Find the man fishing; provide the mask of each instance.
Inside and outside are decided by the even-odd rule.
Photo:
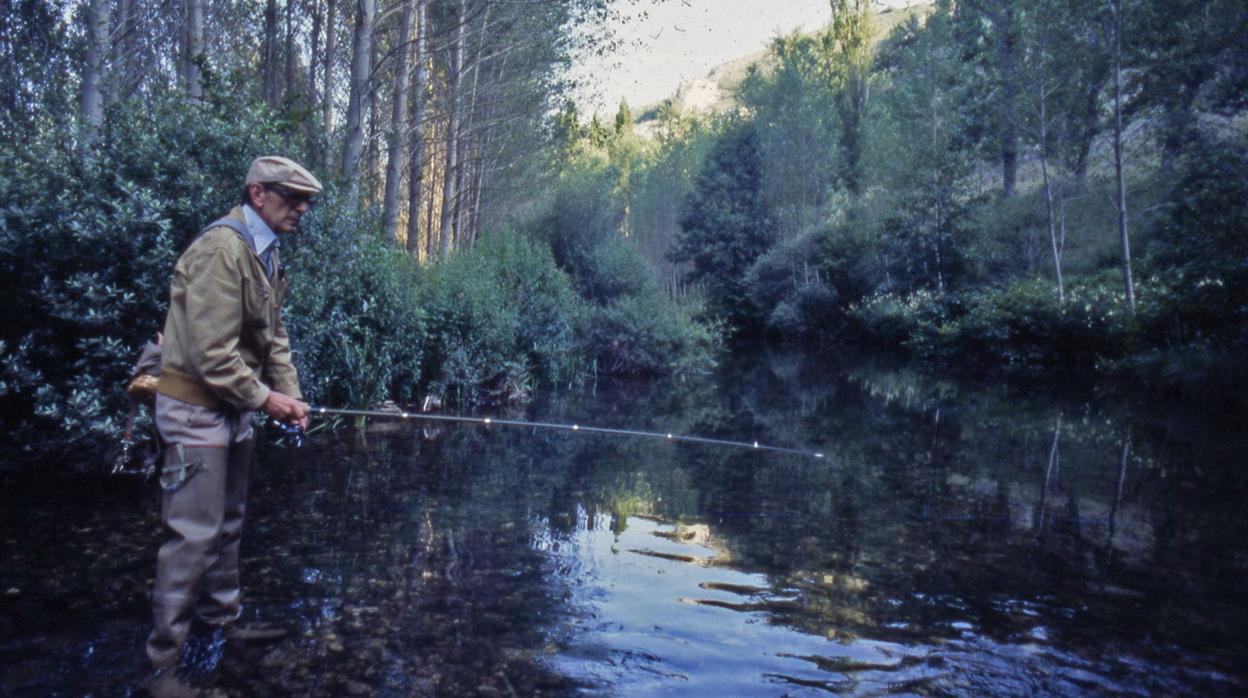
[[[254,159],[247,174],[241,204],[204,229],[180,257],[173,273],[154,419],[167,448],[161,475],[162,521],[168,536],[159,551],[152,599],[154,624],[145,649],[154,669],[151,693],[178,686],[174,674],[194,617],[220,629],[228,640],[271,641],[286,633],[275,625],[241,623],[239,553],[253,440],[252,416],[258,409],[282,423],[306,428],[308,407],[303,401],[280,308],[287,287],[278,254],[281,236],[294,233],[323,186],[303,166],[283,157],[266,156]]]

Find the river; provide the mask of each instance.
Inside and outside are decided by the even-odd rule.
[[[1212,401],[1179,402],[1099,386],[969,381],[887,366],[767,354],[726,367],[712,380],[586,387],[497,415],[518,418],[709,436],[818,450],[824,458],[660,440],[512,427],[381,422],[314,433],[300,450],[271,440],[260,448],[253,471],[243,559],[246,615],[282,623],[292,635],[268,646],[236,646],[207,631],[194,634],[181,667],[188,681],[228,696],[566,695],[1228,695],[1248,692],[1248,596],[1240,592],[1248,562],[1248,474],[1243,416]],[[0,499],[0,695],[131,695],[144,673],[143,646],[159,525],[155,484],[133,480],[7,473]]]

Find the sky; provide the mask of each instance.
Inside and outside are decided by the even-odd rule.
[[[772,38],[798,30],[811,31],[826,25],[831,17],[828,0],[661,0],[648,9],[648,18],[614,26],[627,44],[624,49],[608,57],[586,61],[575,66],[573,76],[580,82],[591,83],[577,92],[578,108],[584,113],[614,114],[622,97],[635,109],[673,95],[682,80],[705,77],[713,68],[732,59],[764,50]],[[905,0],[889,0],[881,4],[904,6]]]

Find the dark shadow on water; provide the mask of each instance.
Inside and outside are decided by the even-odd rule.
[[[528,418],[809,446],[828,453],[824,460],[704,446],[517,428],[372,424],[366,430],[316,434],[301,451],[269,444],[256,456],[243,564],[247,613],[288,626],[290,637],[270,646],[238,647],[198,630],[182,664],[187,680],[226,695],[820,695],[830,693],[908,695],[1235,694],[1246,691],[1248,607],[1238,589],[1248,566],[1248,472],[1243,467],[1245,437],[1216,416],[1080,386],[984,385],[862,363],[838,365],[778,354],[727,367],[715,380],[646,386],[603,384],[581,393],[550,395],[528,410]],[[130,695],[143,674],[150,583],[159,533],[154,484],[126,480],[60,479],[6,474],[0,512],[0,695]]]

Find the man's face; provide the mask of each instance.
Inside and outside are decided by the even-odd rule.
[[[301,217],[312,207],[313,197],[307,194],[288,189],[279,185],[270,185],[252,184],[250,191],[252,205],[259,217],[276,233],[289,233],[297,231]]]

